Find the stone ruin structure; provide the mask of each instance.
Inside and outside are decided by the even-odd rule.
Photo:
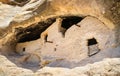
[[[52,24],[44,31],[40,34],[40,38],[39,38],[36,40],[31,41],[23,42],[18,43],[16,47],[16,51],[21,54],[25,52],[33,52],[37,50],[38,51],[44,56],[51,57],[56,57],[71,60],[80,60],[85,58],[89,56],[91,56],[107,48],[112,47],[115,45],[115,40],[114,33],[115,33],[114,31],[110,29],[105,25],[101,22],[95,18],[91,17],[86,17],[82,19],[83,18],[77,17],[67,17],[64,19],[56,19],[56,21]],[[31,34],[27,35],[30,36],[30,35]],[[28,37],[24,38],[27,39],[27,38]],[[72,32],[72,36],[71,34]],[[20,41],[22,41],[21,39]],[[36,47],[33,47],[34,46]]]
[[[0,54],[1,52],[0,59],[1,57],[0,62],[2,62],[2,59],[7,60],[7,61],[0,65],[4,65],[6,68],[11,69],[9,66],[15,66],[16,71],[14,70],[9,74],[10,76],[14,75],[14,72],[18,71],[17,69],[19,69],[20,74],[22,74],[20,76],[30,75],[31,76],[45,76],[57,76],[55,72],[59,69],[60,75],[65,76],[67,75],[63,74],[63,73],[68,72],[65,68],[69,68],[70,72],[68,75],[77,76],[90,76],[97,75],[97,74],[102,76],[106,75],[111,76],[119,76],[120,74],[119,68],[113,69],[115,65],[119,67],[120,61],[119,56],[120,58],[120,25],[120,1],[118,0],[112,0],[108,1],[100,0],[59,0],[22,0],[0,0],[0,10],[3,10],[0,20],[1,25],[0,26]],[[100,70],[100,72],[95,69],[91,70],[91,68],[90,67],[96,68],[97,67],[104,68],[104,72]],[[80,66],[84,66],[85,70],[84,73]],[[85,64],[90,64],[88,63],[95,63],[91,66]],[[104,61],[101,60],[106,59],[104,58],[109,58],[108,60]],[[101,61],[99,64],[93,62],[99,62],[97,61]],[[78,69],[81,73],[77,73]],[[111,67],[106,69],[107,68],[104,66]],[[5,76],[9,76],[7,74],[6,72]],[[3,69],[2,69],[2,71],[7,71]],[[22,71],[25,73],[21,73],[20,71]],[[85,68],[90,68],[87,72],[88,69]],[[20,69],[20,68],[24,68],[25,69]],[[1,70],[2,66],[0,66]],[[111,70],[112,68],[112,72],[111,74]],[[12,63],[9,62],[11,61]],[[60,68],[55,68],[58,67]],[[96,73],[91,73],[94,72]]]

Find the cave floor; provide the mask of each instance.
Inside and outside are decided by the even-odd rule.
[[[59,67],[70,68],[74,68],[79,66],[83,66],[87,64],[97,62],[103,60],[105,58],[119,58],[120,56],[120,46],[116,48],[111,48],[103,50],[96,54],[90,57],[88,57],[80,61],[78,60],[77,62],[73,61],[69,61],[64,59],[62,60],[55,61],[51,62],[45,66],[52,67]],[[36,71],[42,67],[38,66],[40,65],[36,63],[37,64],[32,63],[34,64],[28,63],[22,63],[18,62],[18,60],[20,56],[21,55],[13,54],[11,55],[6,56],[10,61],[14,63],[19,67],[26,68],[27,69],[31,69],[32,71]],[[52,59],[54,59],[53,57]]]

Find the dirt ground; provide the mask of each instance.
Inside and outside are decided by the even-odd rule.
[[[58,58],[51,57],[47,58],[49,57],[45,57],[44,60],[49,60],[53,61],[48,64],[45,66],[54,67],[59,67],[70,68],[74,68],[79,66],[83,66],[87,64],[97,62],[102,60],[106,58],[114,58],[118,57],[116,58],[120,57],[120,46],[116,48],[111,48],[103,50],[96,54],[92,56],[87,58],[80,61],[79,60],[75,62],[76,61],[70,61],[63,59],[59,60],[55,60]],[[22,63],[18,62],[18,60],[21,56],[16,54],[13,54],[6,56],[8,59],[14,63],[19,67],[26,68],[27,69],[31,69],[32,71],[36,71],[41,68],[39,64],[37,63],[28,63],[26,62]]]

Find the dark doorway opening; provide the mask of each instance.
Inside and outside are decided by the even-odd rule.
[[[67,30],[68,29],[73,25],[78,23],[84,18],[77,16],[69,16],[67,17],[63,17],[63,21],[62,22],[61,27],[65,29],[65,30],[61,32],[63,33],[64,35]]]
[[[97,44],[97,42],[95,38],[91,38],[93,39],[88,39],[88,46]]]
[[[46,35],[45,38],[45,42],[47,42],[48,35]]]
[[[26,48],[25,50],[25,46],[23,49],[23,52],[25,52]]]
[[[94,55],[98,53],[100,50],[98,46],[98,43],[96,39],[94,38],[90,39],[88,39],[88,55],[89,57]]]

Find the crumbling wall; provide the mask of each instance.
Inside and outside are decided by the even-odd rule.
[[[36,40],[30,41],[21,43],[17,43],[16,48],[16,52],[21,55],[23,55],[29,53],[35,53],[33,52],[41,53],[37,50],[41,49],[42,45],[42,43],[40,39],[38,39]]]
[[[97,47],[99,51],[105,50],[105,49],[113,47],[115,44],[115,36],[114,33],[116,32],[110,29],[105,25],[101,22],[95,18],[93,17],[86,17],[80,22],[71,26],[70,28],[66,30],[65,34],[64,34],[59,30],[64,27],[60,26],[62,25],[62,20],[61,22],[58,18],[49,28],[42,32],[44,33],[40,34],[45,37],[42,38],[41,36],[41,42],[40,40],[36,40],[28,42],[22,43],[18,43],[17,48],[17,52],[21,52],[21,48],[23,51],[23,48],[27,48],[26,51],[30,52],[32,50],[36,50],[38,47],[38,51],[40,51],[42,55],[42,56],[51,57],[57,57],[64,58],[70,60],[81,60],[89,56],[88,53],[89,51],[88,46],[89,48],[88,41],[89,39],[93,39],[93,37],[96,41]],[[35,46],[37,47],[31,48],[31,46]],[[97,50],[95,53],[98,52]],[[35,44],[32,43],[34,42]],[[95,49],[94,47],[93,49]],[[64,35],[66,36],[63,36]]]

